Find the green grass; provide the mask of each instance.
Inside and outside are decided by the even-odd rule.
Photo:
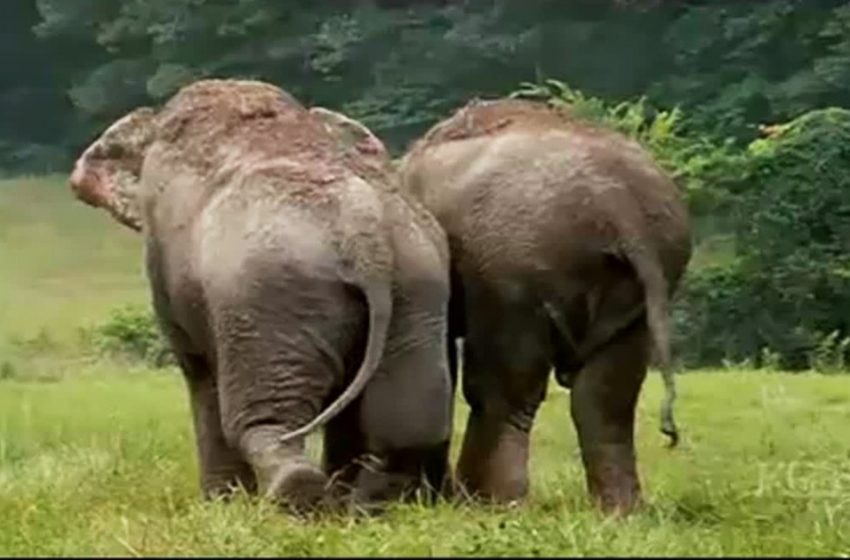
[[[786,555],[834,555],[850,553],[850,389],[845,378],[748,372],[710,372],[682,376],[679,420],[686,432],[682,447],[672,452],[664,448],[656,427],[660,383],[655,376],[648,382],[639,407],[639,461],[649,507],[624,523],[600,518],[587,503],[575,438],[569,419],[567,394],[553,390],[542,408],[533,441],[532,492],[528,502],[516,508],[489,508],[471,505],[397,506],[382,518],[364,521],[330,520],[311,524],[290,518],[267,505],[243,499],[229,505],[204,503],[198,499],[197,474],[185,395],[177,371],[115,371],[106,366],[92,366],[50,383],[0,381],[0,554],[5,555],[393,555]],[[462,407],[456,437],[466,411]]]
[[[14,370],[0,368],[0,556],[146,555],[177,556],[214,555],[275,556],[487,555],[744,556],[850,556],[850,384],[847,377],[736,370],[688,373],[679,377],[677,419],[684,433],[681,446],[671,452],[657,429],[662,384],[655,371],[648,379],[638,407],[638,461],[648,507],[625,521],[603,520],[588,503],[566,392],[553,387],[541,410],[533,436],[531,496],[517,508],[459,504],[396,506],[384,516],[370,520],[330,519],[313,523],[296,520],[259,501],[242,498],[231,504],[201,502],[187,400],[179,373],[175,369],[152,370],[91,357],[79,346],[78,329],[105,317],[110,309],[127,302],[147,303],[139,240],[95,211],[74,202],[57,180],[0,182],[0,353],[0,365],[14,362]],[[454,454],[462,431],[467,407],[458,405]]]
[[[120,227],[103,212],[91,208],[75,200],[61,176],[47,179],[21,179],[0,181],[0,341],[13,343],[24,344],[29,341],[66,350],[78,343],[78,329],[102,318],[109,310],[121,303],[148,303],[148,294],[143,273],[141,238],[126,228]]]

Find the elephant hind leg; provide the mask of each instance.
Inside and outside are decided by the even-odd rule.
[[[229,498],[238,487],[252,495],[257,489],[257,482],[254,472],[237,447],[230,444],[224,434],[216,376],[207,357],[196,351],[187,332],[171,319],[172,309],[164,291],[154,289],[154,302],[162,329],[173,350],[188,389],[202,493],[205,499]]]
[[[273,397],[262,398],[257,392],[249,391],[247,395],[222,395],[224,428],[228,441],[238,448],[252,466],[257,478],[258,490],[264,497],[296,512],[305,512],[322,505],[328,496],[329,482],[328,475],[305,455],[305,438],[280,443],[281,436],[304,424],[312,417],[308,411],[318,411],[318,405],[310,406],[309,402],[302,404],[283,401],[271,402]],[[268,386],[263,383],[257,383],[258,387]]]
[[[634,430],[635,410],[641,386],[646,374],[648,358],[647,338],[648,334],[644,320],[636,322],[592,356],[579,374],[571,391],[571,415],[577,431],[589,492],[602,511],[628,513],[641,502],[641,490],[637,471],[634,444]]]
[[[344,382],[344,359],[356,342],[356,333],[366,330],[366,316],[362,300],[355,297],[339,282],[321,277],[290,277],[282,270],[273,281],[265,281],[257,292],[238,302],[219,302],[214,311],[219,350],[218,387],[225,433],[231,444],[238,447],[257,473],[259,490],[266,498],[299,512],[333,505],[328,475],[305,455],[305,437],[281,443],[281,437],[305,425],[318,415],[329,398]]]
[[[321,504],[326,496],[328,478],[321,468],[308,459],[305,453],[305,437],[284,443],[279,442],[282,436],[303,425],[317,414],[324,399],[308,392],[287,398],[275,394],[275,389],[288,384],[287,378],[306,378],[308,365],[293,366],[281,371],[266,362],[248,370],[241,368],[223,369],[219,390],[221,400],[225,433],[232,445],[237,446],[252,466],[257,476],[259,490],[263,496],[298,512],[309,510]],[[251,380],[235,389],[233,377],[247,377]],[[318,391],[329,390],[329,384]],[[250,352],[243,348],[235,352]],[[277,359],[286,360],[279,353]]]
[[[503,502],[524,498],[528,491],[528,469],[530,434],[537,411],[545,396],[550,367],[547,323],[535,312],[536,308],[527,302],[506,302],[494,296],[477,295],[468,299],[468,330],[464,350],[463,392],[470,409],[459,461],[457,475],[460,486],[471,495]]]

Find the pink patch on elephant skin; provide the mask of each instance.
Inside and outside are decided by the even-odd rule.
[[[70,177],[70,185],[77,198],[86,203],[94,207],[105,207],[108,200],[108,190],[96,172],[89,169],[85,165],[78,161],[75,165],[74,169]]]
[[[370,155],[382,155],[386,152],[384,146],[372,138],[364,138],[357,143],[356,147],[359,152]]]

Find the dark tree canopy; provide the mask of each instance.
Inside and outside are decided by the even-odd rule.
[[[646,94],[658,106],[686,108],[693,128],[720,137],[731,136],[745,143],[755,137],[760,124],[786,120],[823,105],[848,106],[850,96],[844,86],[850,77],[850,7],[837,0],[774,0],[767,2],[620,0],[534,0],[349,0],[333,2],[249,0],[15,0],[5,11],[4,53],[18,53],[4,59],[15,68],[1,77],[5,111],[0,138],[21,150],[41,142],[65,151],[75,148],[97,128],[138,103],[157,103],[187,82],[205,76],[250,76],[275,82],[307,101],[344,110],[374,128],[397,150],[441,116],[473,96],[505,95],[521,82],[555,77],[589,94],[614,102]]]

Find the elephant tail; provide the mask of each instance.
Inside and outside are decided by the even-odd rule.
[[[661,408],[661,432],[670,438],[670,447],[675,447],[680,439],[673,417],[673,406],[676,396],[674,373],[671,362],[669,313],[669,294],[668,283],[657,255],[645,247],[632,246],[623,248],[623,252],[633,267],[644,288],[648,327],[655,347],[658,364],[665,387],[665,393]]]
[[[284,443],[297,438],[303,437],[326,423],[347,407],[352,401],[358,397],[376,371],[383,356],[392,310],[391,286],[389,281],[379,280],[372,280],[366,284],[364,290],[369,310],[369,332],[363,361],[352,382],[339,397],[309,423],[280,437],[279,442]]]
[[[581,363],[598,350],[620,331],[630,325],[641,316],[645,307],[650,335],[656,350],[657,359],[665,387],[665,393],[661,408],[661,432],[670,438],[670,447],[675,447],[680,439],[673,415],[673,406],[676,396],[674,373],[671,363],[668,283],[656,255],[652,254],[644,248],[624,247],[621,252],[635,271],[644,289],[645,298],[644,305],[638,306],[615,323],[606,324],[604,328],[593,330],[579,345],[575,342],[565,319],[556,304],[544,298],[543,306],[553,325],[564,340],[576,354],[577,362]],[[569,373],[563,373],[563,377],[557,380],[566,387],[570,387],[572,382]]]

